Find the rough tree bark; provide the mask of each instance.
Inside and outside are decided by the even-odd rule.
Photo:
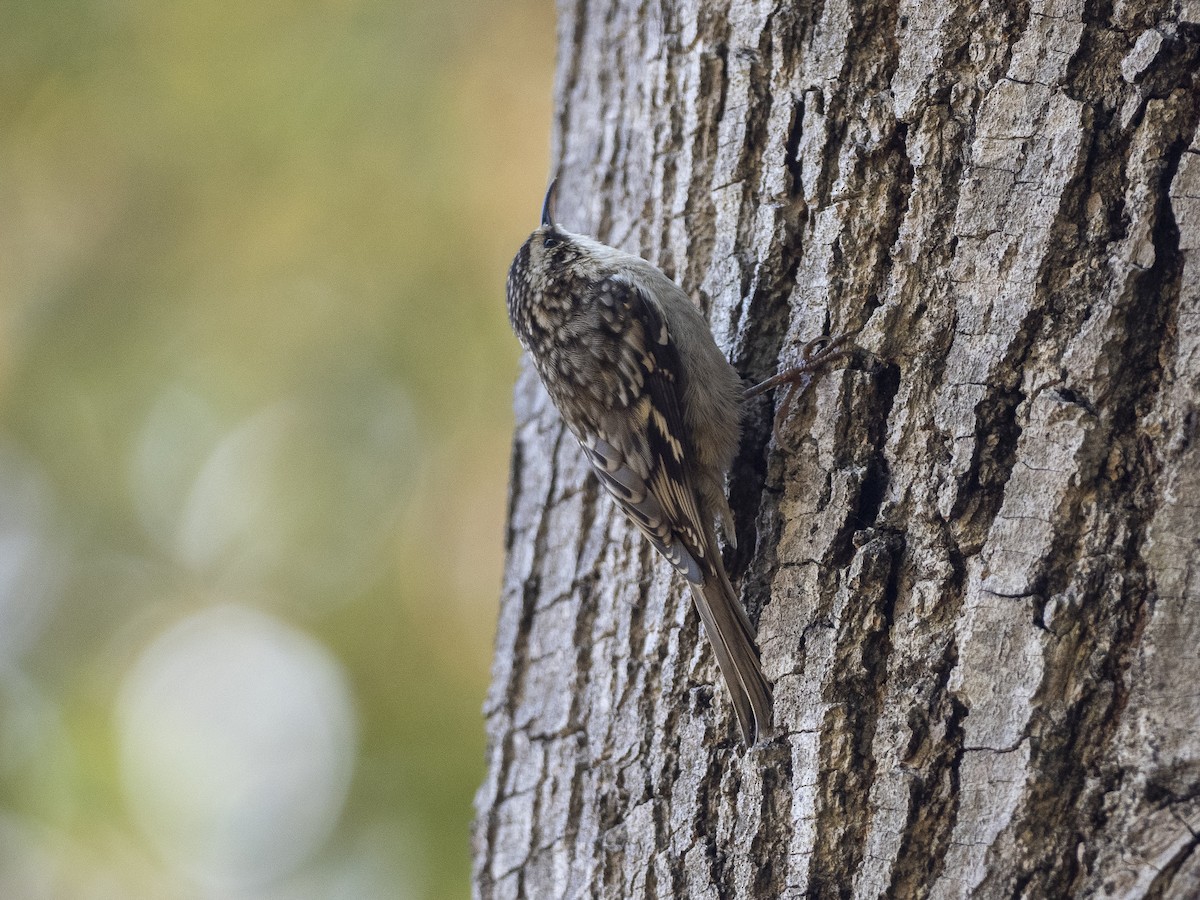
[[[1190,897],[1200,895],[1200,256],[1200,2],[921,2],[563,1],[560,5],[556,140],[562,223],[648,257],[675,276],[706,310],[719,343],[747,378],[765,378],[818,334],[847,332],[889,364],[877,373],[857,366],[825,376],[771,439],[769,406],[755,408],[731,482],[741,544],[730,565],[759,632],[765,670],[776,685],[775,738],[742,754],[733,715],[685,589],[599,491],[528,367],[518,382],[507,565],[487,719],[490,749],[475,831],[475,888],[479,897]]]

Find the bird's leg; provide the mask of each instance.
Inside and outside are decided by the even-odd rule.
[[[794,399],[809,387],[814,377],[827,369],[832,362],[851,356],[856,350],[846,347],[848,336],[843,335],[836,338],[820,337],[809,342],[801,347],[801,363],[746,390],[744,397],[748,400],[784,384],[786,389],[777,411],[773,430],[777,441],[779,424],[784,421]]]

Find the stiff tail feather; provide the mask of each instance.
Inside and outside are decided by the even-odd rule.
[[[691,583],[693,598],[731,696],[746,745],[751,747],[759,739],[769,736],[772,726],[772,688],[763,675],[756,644],[754,630],[725,573],[718,564],[716,572],[707,575],[703,584]]]

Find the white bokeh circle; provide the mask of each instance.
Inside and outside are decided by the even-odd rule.
[[[197,613],[167,629],[149,645],[124,678],[117,707],[122,783],[132,812],[147,838],[169,864],[194,882],[234,890],[266,885],[290,873],[319,847],[333,829],[349,789],[355,750],[355,728],[351,693],[340,666],[323,646],[295,628],[265,614],[239,606],[222,605]]]

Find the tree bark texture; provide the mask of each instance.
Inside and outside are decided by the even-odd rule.
[[[507,564],[487,713],[488,773],[477,799],[475,884],[478,897],[1200,897],[1200,2],[855,2],[563,1],[559,11],[556,144],[561,223],[654,260],[705,308],[718,342],[747,378],[760,380],[795,359],[798,346],[823,333],[850,333],[884,365],[855,364],[820,378],[772,437],[768,402],[753,407],[730,483],[740,542],[728,557],[776,689],[775,738],[743,753],[730,705],[684,586],[603,496],[528,366],[517,385]]]

